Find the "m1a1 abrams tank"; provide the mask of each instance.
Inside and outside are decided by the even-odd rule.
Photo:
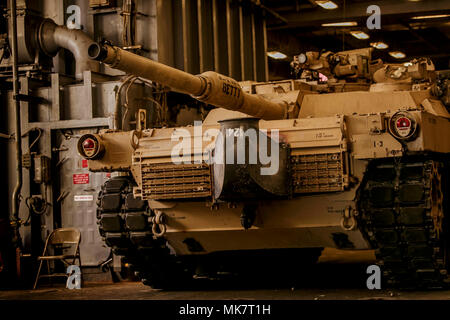
[[[121,171],[129,174],[115,177],[106,182],[98,198],[98,216],[101,235],[116,254],[125,256],[145,283],[157,287],[165,287],[185,276],[219,273],[233,261],[243,265],[257,261],[254,271],[264,264],[280,264],[283,257],[288,257],[287,269],[314,262],[324,247],[344,249],[374,249],[387,284],[414,287],[441,287],[446,284],[449,265],[448,236],[448,183],[450,116],[443,102],[449,93],[441,78],[438,87],[433,64],[427,59],[414,60],[408,66],[371,63],[369,49],[337,53],[307,54],[292,65],[299,72],[307,71],[308,78],[270,83],[241,83],[212,71],[195,76],[150,60],[107,44],[89,47],[89,56],[113,67],[169,87],[174,91],[188,94],[206,104],[216,106],[201,124],[184,127],[143,129],[126,132],[108,130],[82,136],[78,144],[80,154],[88,160],[90,171]],[[319,73],[328,78],[327,83],[314,78]]]

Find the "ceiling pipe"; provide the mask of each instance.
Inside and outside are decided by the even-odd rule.
[[[284,24],[288,24],[288,20],[286,19],[275,11],[269,8],[262,4],[260,0],[251,0],[252,3],[257,6],[264,10],[274,17],[281,21]]]

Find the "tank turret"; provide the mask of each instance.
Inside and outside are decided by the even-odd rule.
[[[157,62],[122,49],[118,47],[105,44],[101,45],[94,43],[89,47],[88,52],[90,58],[94,60],[100,61],[114,68],[164,85],[177,92],[188,94],[198,100],[211,105],[234,111],[238,111],[260,119],[268,120],[285,119],[287,116],[287,103],[281,100],[269,100],[257,95],[251,95],[244,92],[237,81],[229,77],[210,71],[197,75],[193,75]]]

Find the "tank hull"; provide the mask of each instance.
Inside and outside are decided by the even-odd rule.
[[[341,224],[342,214],[348,206],[355,206],[353,199],[354,193],[350,192],[323,197],[319,195],[300,197],[296,199],[286,200],[263,201],[259,203],[257,216],[254,224],[249,230],[244,230],[240,223],[240,217],[242,210],[242,204],[229,209],[226,204],[216,209],[212,209],[205,206],[204,202],[175,203],[173,208],[167,208],[163,210],[167,216],[167,230],[165,237],[178,254],[182,255],[210,253],[220,251],[296,248],[332,247],[342,249],[369,249],[368,244],[359,230],[347,231],[342,229]],[[191,241],[195,241],[202,249],[192,251]]]
[[[205,164],[220,132],[217,122],[205,120],[202,126],[151,130],[140,133],[139,143],[133,147],[128,146],[134,134],[115,132],[102,135],[106,149],[115,146],[114,153],[120,152],[120,158],[128,160],[119,162],[110,157],[88,162],[92,171],[113,171],[115,165],[121,165],[115,170],[126,170],[128,166],[137,184],[133,191],[135,196],[148,201],[149,209],[164,214],[164,236],[179,255],[204,254],[219,251],[283,248],[327,247],[361,249],[369,249],[370,245],[356,226],[347,230],[342,225],[346,214],[355,215],[357,210],[357,191],[364,178],[367,165],[371,160],[400,158],[407,154],[420,154],[431,153],[444,155],[450,151],[450,143],[445,139],[438,139],[439,135],[450,134],[447,118],[424,111],[408,111],[416,119],[420,130],[413,140],[400,142],[389,133],[386,123],[395,112],[387,112],[370,115],[336,115],[332,117],[267,121],[260,121],[259,128],[265,130],[278,130],[281,141],[290,146],[290,158],[305,157],[316,159],[307,163],[308,180],[302,175],[299,180],[311,187],[297,188],[288,196],[261,197],[244,201],[214,201],[213,197],[215,173],[212,165]],[[249,202],[255,204],[256,214],[253,225],[247,230],[242,227],[240,219],[244,205]],[[329,187],[336,179],[310,173],[321,171],[320,166],[323,162],[340,167],[338,184]],[[180,138],[191,137],[182,158],[189,164],[173,164],[172,151],[179,144]],[[181,195],[166,185],[174,185],[178,188],[202,185],[202,192],[187,191]],[[233,118],[240,114],[225,112],[226,116],[218,116],[214,111],[221,113],[219,108],[210,113],[212,119]],[[192,251],[185,242],[186,238],[196,240],[202,249]],[[172,171],[177,166],[188,166],[181,176],[174,175]],[[319,156],[342,154],[338,161],[332,162]],[[152,184],[159,188],[164,179],[165,187],[155,194]],[[184,176],[189,172],[195,178],[187,183]],[[291,163],[290,175],[300,174]],[[336,171],[328,170],[328,175],[337,175]],[[159,174],[159,178],[151,178],[151,174]],[[202,173],[196,172],[201,165]],[[343,246],[342,238],[348,239]],[[171,182],[167,181],[169,173]],[[159,169],[163,164],[165,169]]]

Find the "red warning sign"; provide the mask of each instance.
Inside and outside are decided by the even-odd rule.
[[[82,159],[82,168],[87,168],[88,166],[88,160],[86,159]]]
[[[73,174],[73,184],[89,184],[89,174],[87,173],[85,174]]]

